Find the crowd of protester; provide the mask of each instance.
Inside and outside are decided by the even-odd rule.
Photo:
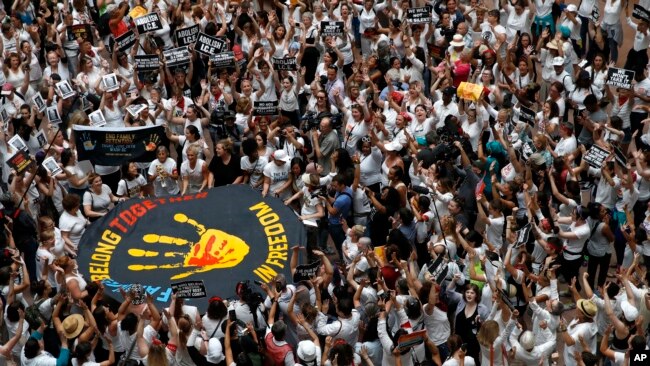
[[[184,365],[486,366],[525,365],[631,365],[630,358],[650,346],[650,275],[650,130],[650,84],[647,49],[650,41],[647,19],[631,17],[635,4],[650,11],[650,1],[583,0],[577,5],[559,0],[387,0],[287,0],[134,0],[15,1],[2,1],[0,38],[3,62],[0,123],[2,231],[0,241],[0,365]],[[306,230],[306,246],[290,248],[292,275],[299,263],[321,262],[317,277],[297,282],[279,275],[268,284],[241,278],[231,293],[212,294],[206,309],[173,295],[167,308],[159,307],[139,283],[112,294],[80,273],[75,258],[85,230],[123,200],[190,194],[229,184],[248,185],[265,197],[277,197],[294,210]],[[163,125],[170,143],[158,147],[155,161],[106,166],[77,161],[74,125],[89,126],[94,111],[102,111],[105,129]],[[225,39],[235,66],[218,68],[210,57],[189,46],[190,61],[170,68],[161,55],[177,46],[177,31],[197,25],[203,34]],[[19,135],[36,164],[18,173],[6,163],[18,150],[7,141]],[[635,72],[629,88],[608,85],[608,69],[617,66]],[[156,12],[162,28],[140,35],[132,18]],[[134,58],[140,55],[160,55],[159,71],[139,71]],[[256,102],[278,102],[277,116],[257,116]],[[121,51],[116,39],[133,30],[136,44]],[[277,59],[296,59],[296,70],[277,70]],[[62,170],[53,176],[41,163],[52,156]],[[337,22],[338,35],[320,33],[325,21]],[[109,92],[103,77],[115,73],[119,88]],[[634,37],[629,51],[623,45],[624,33]],[[424,23],[414,16],[413,8],[424,9]],[[596,150],[605,151],[605,159],[588,157]],[[126,108],[140,105],[142,110],[132,115]],[[38,95],[55,113],[35,102]],[[67,80],[71,93],[59,86]],[[77,31],[86,23],[90,32]]]

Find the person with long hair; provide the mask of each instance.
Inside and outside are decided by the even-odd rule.
[[[489,311],[480,301],[481,293],[477,285],[471,283],[466,285],[462,295],[454,291],[456,284],[456,280],[460,278],[460,274],[456,274],[453,281],[450,281],[446,291],[448,298],[447,304],[451,307],[456,305],[456,310],[453,318],[455,332],[467,345],[467,354],[477,360],[480,353],[480,345],[477,336],[478,331],[481,326],[481,322],[488,319]]]
[[[84,194],[83,199],[84,215],[92,222],[107,214],[110,208],[111,204],[126,201],[126,196],[120,197],[115,196],[109,186],[102,183],[102,177],[96,173],[92,173],[89,177],[90,187]]]
[[[240,184],[243,180],[243,173],[241,169],[241,159],[238,154],[236,154],[233,148],[233,142],[229,139],[222,139],[216,143],[215,148],[216,154],[209,164],[208,169],[209,173],[208,184],[209,188],[222,186],[230,184]]]
[[[147,182],[143,175],[139,173],[137,164],[133,162],[124,163],[121,168],[122,179],[118,183],[116,195],[118,197],[132,198],[137,197],[143,198],[145,195],[147,187]]]

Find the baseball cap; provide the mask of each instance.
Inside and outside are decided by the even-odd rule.
[[[553,58],[552,64],[553,62],[553,66],[563,66],[564,64],[564,58],[560,56],[556,56],[558,57]]]

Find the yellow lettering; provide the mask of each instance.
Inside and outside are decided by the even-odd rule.
[[[109,269],[108,267],[104,268],[92,267],[91,265],[90,269],[90,273],[93,274],[104,274],[108,275],[109,273]]]
[[[274,213],[270,213],[259,218],[260,223],[265,226],[267,226],[277,222],[278,220],[279,222],[279,217],[278,215]]]
[[[261,210],[255,215],[258,217],[265,215],[270,212],[272,212],[272,210],[268,205],[263,202],[261,202],[249,208],[250,211]]]
[[[274,251],[287,251],[288,249],[288,244],[283,244],[285,245],[275,245],[269,246],[269,251],[273,252]]]
[[[111,255],[102,254],[96,253],[94,253],[91,257],[92,260],[99,261],[110,262],[111,258]]]
[[[101,281],[105,279],[109,279],[111,278],[107,275],[91,275],[91,281],[95,282],[96,281]]]
[[[106,254],[110,256],[112,255],[115,248],[114,246],[99,242],[97,247],[95,250],[96,253],[101,253]]]
[[[264,229],[266,235],[269,236],[276,236],[285,232],[282,224],[278,223],[270,226],[265,226]]]
[[[279,261],[274,259],[268,258],[266,262],[267,263],[271,265],[274,265],[280,268],[284,268],[284,265],[280,262]]]
[[[272,279],[277,275],[277,272],[270,267],[266,265],[262,265],[255,270],[254,269],[254,273],[260,277],[264,282],[268,282]]]
[[[285,243],[287,243],[287,240],[285,235],[281,235],[283,236],[278,236],[268,237],[268,242],[269,246],[276,244]]]
[[[121,240],[121,236],[107,229],[103,232],[102,236],[102,240],[108,243],[108,244],[117,245]]]

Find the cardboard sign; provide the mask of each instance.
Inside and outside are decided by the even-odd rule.
[[[75,38],[73,39],[76,40],[80,38],[83,40],[87,40],[93,43],[93,40],[91,26],[90,24],[77,24],[71,26],[70,31],[71,35]]]
[[[175,293],[178,298],[185,298],[183,299],[192,298],[202,298],[207,296],[205,285],[203,281],[199,280],[200,281],[187,281],[176,283],[171,284],[172,291]]]
[[[18,135],[15,135],[7,142],[15,151],[22,150],[28,151],[27,145],[26,144],[24,140]]]
[[[298,69],[297,60],[295,57],[291,58],[275,58],[275,56],[272,60],[273,64],[275,70],[282,70],[295,71]]]
[[[42,165],[48,172],[50,176],[54,176],[57,175],[63,171],[56,161],[54,157],[49,157],[43,161]]]
[[[528,124],[533,127],[535,123],[535,113],[533,110],[522,105],[520,109],[519,120]]]
[[[10,124],[11,117],[3,105],[2,109],[0,109],[0,118],[4,124],[4,131],[5,133],[8,132],[9,122]]]
[[[532,228],[531,224],[527,222],[527,224],[517,231],[517,237],[516,241],[513,248],[517,248],[528,243],[530,236]]]
[[[67,99],[75,95],[75,91],[72,88],[67,80],[63,80],[55,84],[56,87],[59,92],[60,96],[61,94],[62,99]]]
[[[197,38],[200,31],[199,25],[197,24],[190,27],[175,30],[175,36],[178,47],[188,46],[195,43]]]
[[[607,80],[606,84],[616,87],[627,89],[631,89],[632,85],[632,81],[634,80],[635,72],[631,70],[621,69],[622,68],[609,67],[608,70]]]
[[[48,116],[48,121],[52,124],[58,124],[62,122],[60,115],[56,106],[51,106],[53,107],[48,107],[46,110],[47,118]]]
[[[96,110],[88,115],[88,116],[90,120],[90,125],[94,127],[100,127],[106,125],[106,121],[104,116],[101,110]]]
[[[47,144],[48,142],[44,132],[42,131],[44,130],[39,130],[35,137],[38,143],[39,148],[41,148]]]
[[[216,54],[210,56],[210,60],[213,67],[218,69],[223,68],[234,68],[235,66],[234,52],[224,52]]]
[[[198,52],[207,56],[217,54],[223,52],[227,50],[227,42],[222,38],[215,37],[209,36],[204,33],[199,33],[196,40],[194,49]]]
[[[136,36],[132,29],[114,39],[117,44],[117,47],[119,51],[125,51],[129,49],[135,44],[136,40]]]
[[[183,46],[185,47],[180,47],[168,50],[163,52],[164,57],[166,62],[166,64],[169,68],[187,64],[191,62],[190,52],[187,46]]]
[[[17,153],[10,157],[7,163],[9,167],[16,171],[18,174],[22,173],[28,169],[34,161],[31,158],[27,151],[23,150],[19,150]]]
[[[115,73],[111,73],[102,77],[102,81],[105,91],[110,92],[114,91],[118,89],[119,89],[119,83],[117,79],[117,77]]]
[[[85,111],[92,110],[92,108],[94,108],[93,104],[89,101],[88,100],[86,96],[82,96],[81,101],[81,105],[83,110]]]
[[[268,101],[264,102],[258,101],[254,101],[254,107],[253,116],[271,116],[278,115],[278,101],[274,101],[270,102]]]
[[[407,9],[407,19],[408,23],[413,24],[423,24],[432,22],[431,13],[431,7],[425,6],[426,7],[412,8]]]
[[[441,267],[446,267],[446,265],[443,265],[444,259],[444,253],[440,253],[437,258],[429,265],[427,267],[428,272],[432,274],[432,275],[437,272],[438,272]]]
[[[156,13],[151,13],[134,19],[139,34],[144,34],[153,31],[159,30],[163,28],[162,23],[158,14]]]
[[[135,55],[135,64],[139,72],[140,71],[157,71],[160,67],[160,60],[158,55]]]
[[[609,151],[597,145],[593,145],[582,158],[592,167],[597,169],[601,169],[605,161],[610,154]]]
[[[320,30],[321,36],[329,36],[344,37],[344,22],[330,21],[322,21],[321,23]]]
[[[313,277],[317,276],[319,269],[321,265],[321,260],[316,261],[309,264],[302,264],[297,266],[293,278],[294,283],[302,281],[308,281]]]
[[[47,108],[45,101],[40,93],[36,93],[32,99],[33,104],[37,109],[38,112],[41,113]]]
[[[642,20],[648,22],[650,22],[650,12],[638,4],[634,4],[634,8],[632,14],[634,18]]]
[[[422,329],[424,330],[415,331],[411,333],[400,336],[398,340],[398,348],[401,350],[405,350],[417,345],[421,344],[424,342],[426,335],[426,329]]]

